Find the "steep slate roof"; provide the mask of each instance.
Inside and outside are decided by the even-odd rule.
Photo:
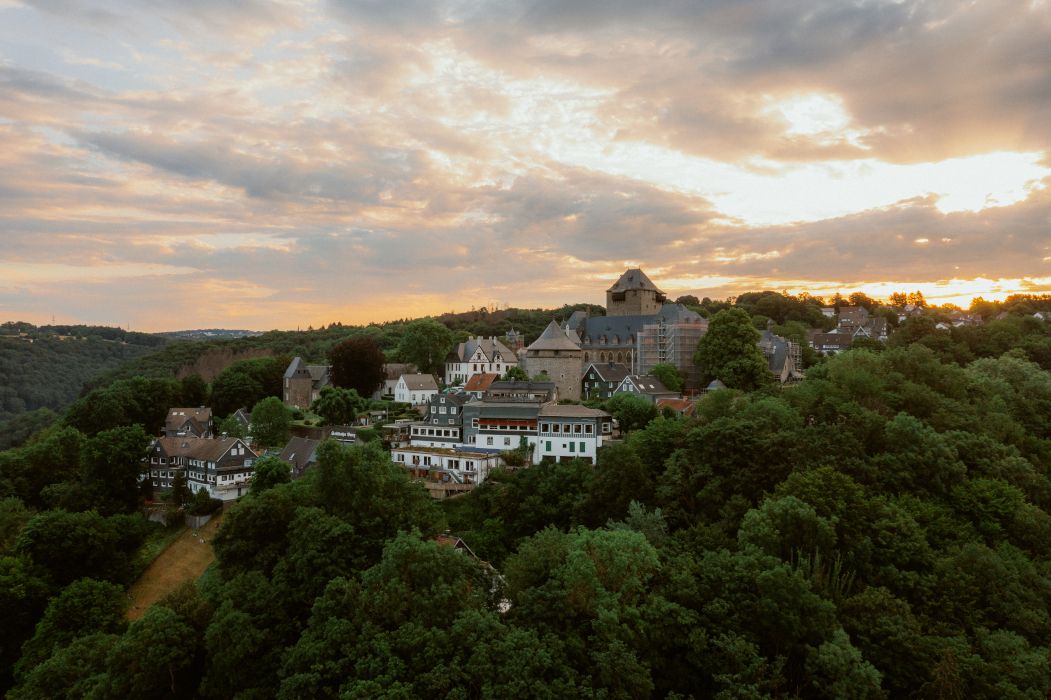
[[[660,291],[641,269],[636,268],[626,270],[614,285],[606,291],[613,292],[621,292],[629,290],[645,290],[654,291],[660,293]]]
[[[479,348],[490,362],[499,354],[502,362],[516,362],[517,358],[514,352],[494,337],[487,338],[481,337],[471,337],[466,341],[459,344],[455,353],[456,359],[453,361],[465,362],[469,360]]]
[[[302,437],[292,437],[279,455],[280,459],[291,465],[296,475],[301,475],[309,465],[315,461],[315,453],[321,441]]]
[[[221,458],[226,452],[236,444],[243,441],[237,438],[216,438],[176,437],[162,437],[157,440],[153,451],[163,450],[168,457],[181,457],[214,462]],[[253,454],[249,448],[249,454]]]
[[[579,345],[573,341],[554,319],[552,320],[545,329],[538,339],[526,348],[527,352],[531,351],[550,350],[580,350]]]
[[[780,375],[788,358],[789,350],[789,344],[786,340],[768,330],[764,330],[761,334],[759,344],[767,359],[769,369],[776,374]]]
[[[410,391],[438,390],[437,384],[433,376],[428,374],[405,374],[400,378],[404,380],[407,387]]]
[[[597,362],[593,362],[585,369],[584,374],[585,377],[593,368],[603,381],[620,383],[630,373],[630,369],[622,363],[615,363],[609,362],[605,363]]]
[[[706,323],[702,316],[680,304],[670,303],[662,305],[659,313],[654,315],[597,316],[576,319],[575,325],[566,325],[570,330],[574,330],[582,340],[584,345],[590,347],[600,347],[599,339],[605,337],[610,341],[615,335],[619,340],[619,345],[627,344],[629,338],[636,339],[644,325],[655,323],[661,318],[667,323],[695,322]]]
[[[643,393],[652,395],[665,393],[672,394],[676,393],[666,388],[660,380],[652,375],[629,375],[628,379]]]
[[[499,379],[500,375],[495,373],[479,373],[471,376],[462,389],[467,392],[479,392],[488,390],[493,383]]]

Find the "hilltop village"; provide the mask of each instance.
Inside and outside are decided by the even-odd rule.
[[[553,310],[505,310],[222,340],[168,340],[94,381],[59,416],[41,408],[24,413],[23,437],[0,454],[0,566],[9,585],[0,589],[9,640],[0,649],[0,688],[11,697],[376,697],[391,687],[408,696],[518,697],[526,687],[551,697],[1047,697],[1051,548],[1051,297],[1024,296],[960,309],[928,306],[920,294],[897,294],[884,304],[858,293],[826,300],[760,291],[725,300],[668,297],[642,270],[630,269],[607,289],[605,307],[578,303]],[[46,395],[48,375],[9,358],[79,358],[87,351],[105,364],[134,336],[79,340],[102,329],[0,326],[0,349],[16,372],[2,401]]]
[[[447,354],[441,375],[420,373],[409,363],[384,363],[384,378],[369,398],[410,406],[412,416],[389,420],[389,412],[362,412],[353,423],[300,429],[278,453],[297,477],[311,467],[324,438],[352,444],[360,432],[378,430],[393,459],[439,498],[462,493],[484,482],[491,470],[574,458],[595,464],[600,448],[621,434],[620,422],[604,408],[610,400],[626,395],[649,406],[655,415],[691,415],[699,398],[726,385],[718,376],[704,382],[694,354],[709,328],[709,320],[680,302],[672,302],[641,269],[627,269],[607,291],[604,315],[578,309],[560,322],[554,319],[529,343],[512,327],[501,337],[468,337]],[[172,408],[164,436],[151,449],[151,475],[155,487],[165,493],[183,471],[190,492],[206,491],[212,497],[230,501],[246,493],[254,461],[260,457],[245,439],[214,435],[209,408]],[[848,348],[860,338],[884,344],[887,339],[887,319],[871,315],[863,305],[822,308],[832,327],[809,332],[809,348],[828,355]],[[334,384],[331,366],[294,357],[282,377],[282,403],[295,412],[309,412]],[[756,334],[755,344],[775,385],[791,385],[803,379],[802,345],[772,332],[773,321]],[[232,415],[247,439],[251,434],[250,416],[245,408]],[[197,416],[192,425],[169,425],[183,416]],[[901,309],[906,317],[915,307]]]

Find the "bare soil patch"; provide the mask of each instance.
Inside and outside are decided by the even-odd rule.
[[[148,608],[185,582],[197,580],[215,559],[211,541],[221,523],[223,512],[219,511],[199,530],[188,529],[157,557],[130,588],[128,594],[131,601],[127,616],[132,622],[142,617]]]

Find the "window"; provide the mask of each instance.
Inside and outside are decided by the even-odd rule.
[[[585,442],[579,442],[579,451],[583,454],[586,450],[585,446]]]
[[[573,432],[579,435],[582,431],[582,425],[578,423],[573,425]]]
[[[453,425],[455,422],[455,420],[449,417],[448,422],[449,425]]]
[[[541,426],[541,432],[545,433],[550,432],[549,425],[548,423],[542,423]]]
[[[479,426],[479,419],[477,418],[473,418],[472,421],[472,428],[478,428]]]
[[[493,445],[493,438],[494,437],[490,436],[486,438],[486,443],[489,447]]]
[[[605,421],[602,425],[602,432],[605,433],[610,433],[611,431],[611,424]]]
[[[447,409],[446,406],[441,406],[440,408],[440,412],[441,414],[445,414],[447,413]]]
[[[574,454],[575,450],[575,443],[570,441],[569,446],[569,452]]]
[[[593,426],[590,424],[588,424],[584,426],[584,430],[585,434],[591,435],[593,432]]]
[[[551,452],[552,448],[551,447],[551,441],[545,441],[545,451],[547,452]]]
[[[510,446],[511,444],[511,438],[509,437],[504,437],[504,445],[506,446]]]
[[[454,405],[449,407],[449,412],[451,415],[455,415],[457,413],[457,409]]]
[[[432,413],[436,413],[437,407],[433,405],[430,408],[430,412]]]

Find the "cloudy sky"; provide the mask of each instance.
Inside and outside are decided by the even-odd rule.
[[[627,266],[641,266],[667,293],[719,297],[759,288],[809,292],[921,290],[941,302],[1051,290],[1051,3],[1040,0],[517,0],[0,0],[0,319],[103,323],[147,330],[206,327],[279,328],[400,318],[497,304],[532,307],[604,300],[604,290]]]

